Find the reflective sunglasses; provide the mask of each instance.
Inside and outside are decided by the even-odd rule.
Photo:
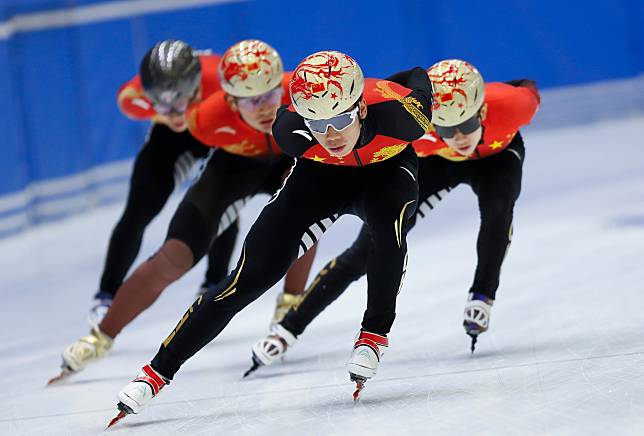
[[[349,127],[356,120],[359,109],[359,104],[355,108],[348,112],[342,113],[331,118],[316,120],[304,119],[305,125],[313,132],[321,134],[326,134],[330,125],[332,127],[338,132],[342,131]]]
[[[480,114],[476,112],[476,114],[464,122],[454,126],[445,127],[434,125],[435,130],[440,137],[448,139],[454,137],[457,129],[463,134],[466,135],[470,134],[477,130],[481,125],[481,121]]]
[[[238,107],[246,111],[254,111],[262,105],[276,105],[281,101],[283,93],[283,89],[280,85],[272,90],[265,93],[261,95],[254,97],[236,97]]]

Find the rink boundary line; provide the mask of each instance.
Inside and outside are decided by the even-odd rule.
[[[64,8],[19,14],[12,17],[0,23],[0,40],[6,40],[18,33],[34,32],[57,28],[68,27],[93,23],[127,18],[154,13],[159,13],[205,6],[243,2],[247,0],[183,0],[179,3],[175,0],[117,0],[92,5]]]
[[[511,365],[506,365],[483,368],[459,370],[413,376],[399,377],[368,381],[370,385],[412,379],[438,377],[445,376],[520,368],[543,365],[560,364],[592,360],[598,360],[641,355],[644,355],[644,350],[635,352],[574,358],[526,363]],[[178,400],[152,404],[148,408],[153,408],[177,404],[218,400],[275,394],[279,394],[309,390],[316,390],[341,387],[346,387],[348,383],[339,384],[303,387],[273,391],[264,391],[229,395],[213,397],[205,397],[187,400]],[[115,408],[91,410],[43,415],[38,415],[6,419],[0,419],[0,423],[6,423],[40,419],[52,418],[108,412],[113,412]],[[54,387],[46,389],[56,389],[55,385]]]

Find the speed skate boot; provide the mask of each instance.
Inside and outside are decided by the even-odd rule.
[[[470,292],[468,298],[464,311],[464,319],[463,324],[466,334],[470,336],[472,340],[471,345],[471,352],[474,352],[478,336],[480,334],[488,330],[489,325],[491,310],[494,300],[482,294]]]
[[[119,411],[118,415],[110,421],[107,427],[109,428],[128,414],[138,414],[160,391],[169,381],[162,376],[149,365],[145,365],[140,371],[136,378],[126,385],[118,394],[118,400],[117,407]]]
[[[107,355],[111,348],[114,340],[95,327],[91,329],[90,334],[84,336],[63,350],[62,357],[61,374],[49,380],[48,385],[80,371],[84,369],[88,364]]]
[[[283,292],[278,295],[275,310],[273,317],[271,321],[271,327],[281,322],[290,309],[296,307],[300,304],[303,299],[303,294],[292,294]]]
[[[271,327],[271,330],[268,336],[255,343],[252,349],[252,365],[250,369],[244,373],[243,377],[247,376],[256,370],[261,366],[268,365],[283,357],[288,348],[295,344],[297,338],[289,331],[279,324],[276,324]]]
[[[386,336],[361,330],[358,335],[349,361],[347,367],[351,381],[356,382],[356,390],[353,395],[355,401],[357,401],[360,393],[366,382],[368,380],[376,375],[380,359],[384,353],[384,348],[388,347],[388,340]]]
[[[95,295],[93,305],[88,315],[88,322],[91,327],[97,327],[101,322],[106,315],[112,303],[113,296],[105,292],[100,291]]]

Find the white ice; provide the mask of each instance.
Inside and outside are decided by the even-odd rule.
[[[479,223],[475,198],[468,187],[460,187],[409,235],[410,265],[387,350],[377,377],[368,383],[360,401],[354,405],[345,364],[365,306],[365,280],[356,283],[307,330],[282,363],[260,370],[247,381],[240,378],[250,364],[251,344],[266,333],[278,285],[236,317],[221,336],[190,360],[149,409],[136,416],[129,416],[108,433],[151,435],[200,434],[204,435],[387,434],[563,435],[644,434],[644,116],[622,120],[546,131],[528,130],[524,133],[527,155],[522,195],[516,207],[514,242],[506,260],[489,332],[480,337],[476,353],[469,355],[469,340],[461,328],[462,311],[475,266],[475,240]],[[113,205],[1,241],[0,435],[98,435],[115,413],[115,394],[155,353],[158,346],[190,304],[204,270],[201,266],[167,290],[155,305],[124,330],[109,357],[56,386],[45,388],[46,380],[57,373],[61,349],[87,331],[85,316],[101,270],[107,237],[123,206]],[[349,244],[357,229],[357,220],[345,217],[324,237],[314,270]],[[158,248],[177,197],[148,230],[138,263]],[[266,197],[252,201],[243,219],[246,231]]]

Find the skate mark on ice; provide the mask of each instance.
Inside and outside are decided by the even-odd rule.
[[[451,371],[446,371],[438,373],[391,378],[371,381],[370,383],[376,383],[380,382],[405,380],[432,377],[438,377],[448,375],[455,375],[471,373],[499,371],[497,370],[520,368],[539,366],[563,364],[577,362],[582,362],[590,360],[595,360],[616,358],[633,356],[644,355],[644,351],[635,351],[637,352],[621,353],[573,358],[548,360],[515,364],[504,365],[480,368],[472,369],[467,369]]]
[[[136,429],[145,430],[145,426],[167,423],[186,420],[186,417],[177,417],[175,418],[165,418],[135,422],[131,422],[127,421],[121,422],[116,426],[114,428],[110,428],[109,431],[111,433],[118,431],[121,429]],[[158,434],[158,431],[152,432],[150,429],[150,434]]]
[[[532,345],[532,351],[535,363],[535,369],[537,373],[537,378],[539,391],[544,398],[548,398],[543,386],[543,380],[541,370],[538,361],[536,348],[534,342]],[[547,427],[547,433],[551,434],[551,424],[548,422],[544,422]],[[545,404],[547,409],[549,409],[552,413],[552,407],[548,401],[544,401],[543,404]]]
[[[491,372],[505,369],[509,369],[562,364],[595,360],[609,359],[634,356],[644,356],[644,350],[635,352],[611,354],[564,359],[549,360],[509,365],[494,366],[482,368],[447,371],[410,376],[387,378],[370,380],[370,385],[408,380],[474,373]],[[347,388],[350,383],[338,383],[329,385],[307,386],[288,389],[261,391],[238,394],[204,397],[191,399],[190,404],[205,401],[237,399],[275,394],[294,393],[336,388]],[[0,419],[0,423],[31,420],[99,413],[113,412],[113,408],[52,414],[34,415],[25,417]],[[186,399],[173,401],[161,402],[147,406],[153,408],[177,404],[186,404]]]
[[[617,401],[607,394],[601,389],[597,386],[595,382],[592,381],[587,372],[587,361],[583,361],[581,367],[581,372],[584,379],[590,386],[594,390],[596,391],[598,395],[608,401],[613,403],[617,403]],[[596,343],[591,352],[598,348],[598,347],[604,344]]]

